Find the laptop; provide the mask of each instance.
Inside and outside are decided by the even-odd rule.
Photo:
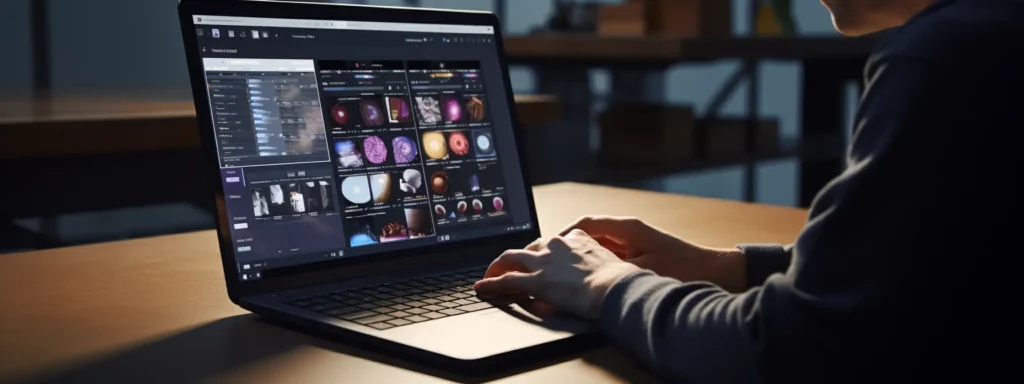
[[[492,13],[267,1],[180,1],[179,11],[203,149],[216,200],[218,235],[228,295],[234,303],[250,311],[294,326],[433,362],[472,364],[526,355],[593,332],[590,323],[564,315],[539,313],[520,303],[483,301],[471,288],[503,250],[525,246],[540,236],[502,43],[499,21]]]

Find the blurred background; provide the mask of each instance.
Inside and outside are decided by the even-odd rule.
[[[531,0],[338,0],[343,3],[485,10],[501,17],[519,115],[525,129],[533,184],[575,181],[791,206],[807,206],[818,188],[841,169],[843,148],[860,87],[861,66],[873,45],[873,37],[851,39],[838,36],[823,5],[813,0],[651,0],[589,1]],[[213,228],[209,194],[199,169],[201,161],[175,0],[2,0],[0,8],[0,132],[0,179],[4,185],[0,210],[0,253]]]

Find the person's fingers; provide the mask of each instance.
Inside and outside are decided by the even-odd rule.
[[[533,273],[515,272],[509,272],[496,277],[492,277],[486,278],[475,283],[474,288],[478,295],[484,297],[492,297],[513,294],[524,294],[533,296],[539,289],[539,282],[537,274]]]
[[[530,251],[538,252],[542,250],[543,249],[543,245],[544,239],[542,238],[538,238],[538,239],[526,246],[524,249]]]
[[[642,247],[647,243],[653,241],[658,234],[658,232],[638,219],[630,217],[598,216],[587,216],[578,220],[561,231],[560,235],[564,236],[577,229],[582,231],[595,238],[600,237],[605,237],[610,238],[633,247]]]
[[[508,250],[493,261],[489,266],[484,276],[486,278],[500,276],[509,272],[531,272],[537,269],[540,252],[525,250]]]
[[[613,239],[604,236],[594,238],[598,243],[598,244],[612,252],[621,259],[627,259],[633,257],[628,246]]]

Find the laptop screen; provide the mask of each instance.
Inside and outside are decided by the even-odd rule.
[[[239,280],[257,280],[272,276],[276,268],[343,258],[368,257],[386,252],[529,230],[533,225],[517,150],[494,31],[492,26],[387,23],[354,21],[281,19],[193,15],[206,82],[230,231]]]

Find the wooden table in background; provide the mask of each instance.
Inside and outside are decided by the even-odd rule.
[[[228,302],[216,238],[212,231],[201,232],[0,256],[0,343],[5,358],[0,359],[0,382],[191,382],[205,380],[253,383],[373,382],[378,383],[467,381],[619,383],[656,381],[622,353],[608,346],[556,361],[483,378],[451,378],[407,363],[332,341],[326,341],[267,324]],[[706,245],[727,247],[740,242],[790,242],[799,231],[806,217],[805,210],[577,184],[558,184],[534,188],[543,233],[549,235],[583,214],[635,215],[686,238]]]
[[[126,98],[78,96],[41,101],[35,100],[0,100],[0,158],[19,158],[108,154],[199,148],[199,141],[193,101],[164,101],[141,98]],[[558,122],[561,110],[556,99],[542,95],[516,95],[516,104],[520,121],[524,126]]]

